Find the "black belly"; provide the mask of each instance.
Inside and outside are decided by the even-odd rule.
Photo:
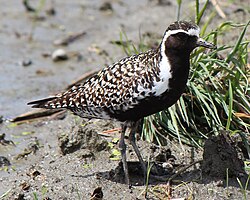
[[[160,96],[156,97],[150,97],[147,99],[142,100],[140,103],[131,109],[124,112],[120,112],[115,114],[111,114],[111,117],[113,117],[120,121],[125,121],[129,120],[132,121],[136,121],[144,117],[148,116],[166,109],[176,103],[184,91],[187,82],[189,70],[189,64],[188,67],[183,68],[179,68],[178,70],[173,71],[173,76],[174,77],[169,80],[169,85],[170,89],[169,89]]]
[[[120,112],[113,114],[110,113],[111,117],[116,119],[120,121],[136,121],[144,117],[148,116],[166,109],[176,103],[177,101],[180,97],[183,92],[184,88],[181,90],[169,90],[162,94],[161,96],[157,97],[151,97],[142,101],[137,105],[131,109],[124,112]]]
[[[188,79],[189,69],[189,56],[185,58],[187,59],[183,59],[179,60],[178,58],[179,63],[175,62],[177,61],[175,58],[173,63],[172,64],[172,77],[169,81],[169,89],[161,95],[157,97],[155,96],[148,97],[148,98],[143,100],[131,109],[124,112],[121,111],[117,113],[109,113],[111,117],[115,118],[120,121],[136,121],[142,118],[161,111],[166,109],[168,108],[178,101],[178,100],[184,91]]]

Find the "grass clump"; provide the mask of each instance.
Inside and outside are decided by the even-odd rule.
[[[144,119],[144,128],[143,134],[148,139],[155,139],[161,144],[166,135],[170,135],[182,142],[192,145],[201,146],[205,137],[206,139],[208,134],[217,134],[222,130],[228,130],[233,134],[238,133],[242,136],[244,141],[246,141],[246,135],[249,134],[250,123],[249,82],[250,71],[247,63],[248,57],[248,46],[250,41],[243,41],[246,30],[250,22],[245,25],[237,25],[230,23],[224,23],[216,30],[208,34],[207,38],[210,38],[216,42],[221,32],[222,27],[227,26],[237,28],[244,27],[237,41],[235,46],[226,45],[220,46],[217,50],[203,54],[203,49],[199,49],[194,52],[191,57],[191,71],[190,76],[185,93],[182,96],[177,103],[168,109]],[[225,54],[224,52],[230,52]]]

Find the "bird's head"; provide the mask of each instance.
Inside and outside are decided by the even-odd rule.
[[[212,49],[217,48],[213,44],[206,41],[199,37],[200,28],[195,24],[191,22],[182,21],[178,21],[173,23],[167,28],[167,29],[164,35],[161,45],[161,52],[167,54],[166,50],[167,51],[173,51],[177,53],[183,54],[187,53],[189,55],[193,49],[194,50],[197,47],[203,47]]]

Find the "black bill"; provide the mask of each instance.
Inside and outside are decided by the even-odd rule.
[[[213,44],[202,39],[203,38],[198,38],[197,42],[197,46],[199,46],[212,49],[216,49],[216,46]]]

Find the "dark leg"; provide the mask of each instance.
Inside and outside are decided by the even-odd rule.
[[[135,135],[136,131],[140,121],[138,121],[134,123],[131,127],[131,131],[129,135],[129,139],[138,158],[141,165],[143,172],[144,178],[146,181],[146,175],[147,169],[144,162],[139,150],[136,144]]]
[[[125,180],[126,184],[130,185],[128,170],[128,167],[126,159],[126,145],[124,140],[125,138],[125,134],[127,127],[126,121],[122,126],[122,131],[119,143],[119,147],[121,154],[122,161],[124,173],[125,173]]]

